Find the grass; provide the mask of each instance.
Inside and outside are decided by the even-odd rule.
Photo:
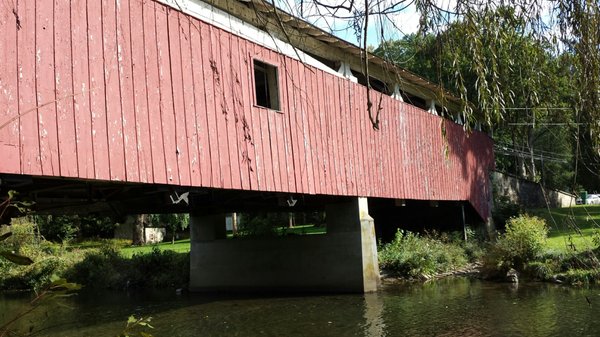
[[[135,246],[125,247],[120,250],[121,254],[125,257],[130,257],[137,253],[148,253],[152,252],[153,248],[156,247],[162,251],[173,251],[179,253],[189,253],[190,249],[190,242],[189,238],[184,240],[179,240],[172,244],[171,241],[156,244],[152,244],[141,246]]]
[[[546,220],[549,228],[548,239],[546,245],[546,249],[561,252],[572,252],[574,247],[579,251],[592,249],[596,247],[593,241],[594,234],[600,232],[600,205],[579,205],[568,208],[542,209],[529,210],[529,213],[540,217]]]

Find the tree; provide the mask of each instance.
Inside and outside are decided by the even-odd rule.
[[[566,189],[572,184],[573,172],[574,137],[576,130],[574,122],[575,113],[568,107],[575,99],[574,87],[570,72],[572,55],[566,51],[557,56],[546,42],[537,40],[527,32],[523,22],[519,22],[512,8],[501,7],[481,18],[494,27],[489,33],[503,38],[485,40],[489,49],[484,53],[485,68],[495,69],[486,76],[486,81],[494,84],[494,89],[508,99],[503,104],[503,119],[493,124],[491,130],[497,144],[497,169],[542,182],[551,187]],[[373,52],[422,76],[438,82],[446,88],[453,88],[456,72],[460,72],[463,83],[468,88],[476,88],[479,78],[472,64],[473,52],[464,37],[468,28],[463,22],[455,22],[437,36],[430,34],[424,36],[413,34],[398,40],[384,42]],[[466,92],[470,101],[476,106],[482,106],[481,97],[474,89]]]
[[[189,224],[189,215],[185,214],[152,214],[148,216],[150,217],[149,221],[153,227],[163,227],[167,229],[171,234],[172,240],[172,244],[174,244],[177,231],[187,229]]]
[[[280,5],[285,2],[287,10],[309,21],[329,27],[332,32],[340,31],[345,24],[346,29],[353,32],[362,49],[368,51],[368,42],[376,38],[381,46],[391,37],[399,34],[395,16],[414,8],[420,17],[419,30],[414,39],[427,39],[427,34],[437,37],[443,34],[448,26],[459,23],[455,31],[460,33],[460,44],[437,45],[437,52],[449,55],[452,61],[447,68],[438,67],[435,72],[427,74],[428,78],[444,84],[442,71],[449,70],[444,87],[453,89],[465,102],[470,100],[475,104],[464,104],[463,109],[464,119],[472,120],[476,117],[491,127],[499,123],[525,123],[518,120],[538,118],[555,112],[539,108],[541,90],[545,90],[545,80],[539,76],[526,77],[503,65],[501,61],[507,52],[533,52],[526,61],[544,61],[542,54],[550,52],[555,55],[565,51],[571,55],[569,72],[578,94],[564,104],[574,112],[575,131],[576,163],[580,179],[585,178],[585,185],[596,186],[600,183],[597,173],[600,169],[600,51],[600,8],[596,0],[557,0],[552,2],[535,0],[481,1],[458,0],[454,2],[440,2],[428,0],[411,1],[373,0],[307,0],[289,1],[279,0]],[[512,77],[529,78],[523,85],[524,90],[518,93],[501,88],[500,81],[508,75]],[[536,138],[536,130],[521,130],[514,137],[528,139],[525,143],[531,149],[536,141],[541,141],[544,137]],[[515,166],[525,167],[527,176],[539,178],[539,169],[534,161]],[[520,100],[528,106],[537,105],[525,114],[508,108]],[[523,50],[509,47],[520,45],[513,43],[515,38],[526,45],[531,41],[536,43]],[[528,74],[539,75],[544,72],[536,66],[543,65],[533,62]],[[376,127],[378,118],[371,109],[372,102],[368,99],[369,113]],[[363,76],[369,78],[368,62],[364,61]],[[542,51],[530,47],[543,46]],[[367,82],[367,96],[371,87]],[[399,66],[411,65],[407,61]],[[460,49],[467,53],[456,53]]]

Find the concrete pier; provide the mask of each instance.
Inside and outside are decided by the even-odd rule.
[[[377,290],[379,282],[379,276],[374,225],[373,219],[369,216],[366,198],[356,198],[351,200],[326,206],[327,226],[327,234],[268,238],[246,238],[224,239],[225,215],[190,215],[191,242],[190,291],[303,291],[368,292]]]

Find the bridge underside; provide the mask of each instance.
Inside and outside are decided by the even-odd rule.
[[[359,292],[376,290],[379,279],[376,246],[377,240],[390,241],[398,227],[416,230],[431,228],[446,230],[461,230],[465,222],[473,224],[481,221],[476,212],[467,202],[447,201],[428,201],[312,195],[294,195],[287,193],[246,191],[147,184],[137,184],[91,180],[66,179],[16,175],[0,175],[0,192],[5,195],[10,189],[18,192],[18,200],[33,202],[32,211],[41,214],[94,214],[110,216],[117,220],[131,214],[158,213],[190,213],[191,255],[190,289],[201,291],[261,290]],[[249,238],[225,239],[225,213],[238,212],[301,212],[306,211],[326,211],[326,234],[253,239]],[[17,209],[12,209],[3,222],[7,222]]]

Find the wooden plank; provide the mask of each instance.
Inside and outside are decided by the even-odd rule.
[[[278,125],[279,121],[282,117],[281,113],[271,109],[266,110],[269,122],[269,132],[270,136],[272,165],[273,170],[274,186],[274,191],[284,191],[283,184],[284,179],[282,173],[281,161],[284,159],[280,156],[283,151],[280,151],[281,135],[281,129]],[[266,54],[268,62],[277,67],[279,72],[281,68],[278,61],[277,54],[269,50],[267,54]],[[279,99],[280,109],[281,109],[281,92],[279,78],[276,86],[278,91],[277,94]]]
[[[341,87],[340,96],[341,118],[342,136],[344,148],[346,154],[344,157],[344,166],[346,170],[347,195],[356,195],[356,187],[354,171],[355,163],[354,161],[355,157],[355,153],[353,150],[353,138],[354,136],[351,127],[351,110],[350,97],[349,95],[350,91],[349,87],[353,84],[349,81],[342,81],[343,85]]]
[[[304,152],[304,161],[302,167],[307,184],[305,192],[312,194],[314,194],[314,174],[312,160],[312,145],[310,139],[310,131],[308,121],[308,103],[311,97],[308,97],[307,86],[306,67],[302,64],[298,64],[299,68],[299,78],[300,88],[299,93],[301,100],[300,118],[301,123],[302,137]]]
[[[219,150],[219,143],[216,124],[216,88],[215,90],[217,76],[214,72],[218,72],[217,62],[213,55],[212,49],[215,48],[218,42],[214,35],[215,28],[209,25],[202,24],[202,36],[201,34],[203,67],[204,74],[205,94],[206,104],[205,113],[207,117],[208,138],[209,144],[211,173],[209,186],[214,187],[221,187],[221,168],[219,162],[220,153]]]
[[[186,186],[191,185],[190,168],[190,156],[188,147],[187,124],[185,109],[185,105],[183,81],[181,52],[180,35],[181,30],[179,18],[179,12],[168,8],[167,15],[168,37],[170,68],[172,103],[172,112],[174,116],[175,127],[173,131],[173,135],[175,142],[175,158],[179,174],[179,184]]]
[[[223,108],[223,90],[221,70],[220,45],[221,43],[219,29],[209,25],[208,33],[209,32],[211,46],[209,50],[210,52],[208,68],[211,71],[205,79],[212,80],[212,90],[214,106],[208,111],[209,115],[209,123],[211,127],[211,154],[213,161],[213,173],[216,173],[213,182],[213,187],[226,187],[226,182],[230,182],[231,177],[230,173],[228,151],[228,145],[226,141],[226,131],[221,117]]]
[[[135,121],[130,121],[135,124],[139,173],[140,182],[154,182],[153,169],[151,127],[146,83],[145,36],[145,30],[144,19],[147,14],[144,14],[144,7],[141,1],[129,1],[130,35],[132,76],[133,100]],[[154,44],[147,48],[155,48]]]
[[[88,58],[90,93],[90,107],[92,119],[92,138],[94,161],[95,179],[110,180],[110,167],[108,149],[108,143],[105,94],[104,73],[102,23],[102,16],[97,14],[102,12],[101,5],[98,1],[87,2],[88,38],[88,46],[89,60]]]
[[[207,80],[205,76],[208,71],[205,66],[209,61],[203,58],[210,52],[203,49],[203,26],[200,22],[193,20],[190,23],[191,57],[192,66],[193,70],[192,74],[194,85],[194,97],[196,121],[196,128],[195,132],[198,139],[198,158],[200,169],[201,186],[210,186],[212,173],[208,122],[209,103],[207,99],[212,82]]]
[[[295,61],[291,61],[293,76],[291,83],[293,91],[292,96],[294,99],[294,113],[291,127],[292,127],[295,134],[294,142],[295,146],[294,150],[295,162],[294,161],[298,193],[304,193],[308,192],[308,185],[306,167],[306,157],[304,143],[304,137],[302,125],[302,98],[303,84],[300,77],[300,71],[299,62]]]
[[[72,79],[73,109],[75,126],[77,158],[78,177],[86,179],[91,179],[95,177],[94,168],[94,156],[92,136],[92,119],[90,107],[90,93],[91,88],[89,80],[88,51],[88,42],[87,9],[86,5],[87,1],[81,0],[75,0],[71,2],[70,10],[71,24],[71,31]]]
[[[357,87],[353,83],[350,87],[350,96],[352,100],[352,111],[353,129],[356,149],[357,171],[358,182],[357,187],[357,195],[361,196],[365,195],[366,183],[365,167],[367,163],[364,158],[364,142],[363,144],[364,133],[362,130],[362,116],[360,112],[360,100],[357,93]]]
[[[326,113],[326,102],[328,99],[325,95],[325,91],[323,90],[325,87],[323,76],[329,76],[321,70],[317,70],[317,80],[316,84],[318,88],[317,92],[318,96],[317,118],[319,127],[319,143],[320,159],[319,168],[322,172],[320,190],[322,194],[331,194],[329,180],[331,179],[330,164],[328,148]]]
[[[184,98],[187,141],[189,153],[190,175],[190,184],[193,186],[201,186],[201,172],[199,159],[198,130],[198,121],[196,113],[196,90],[194,76],[194,68],[192,64],[193,57],[192,54],[192,38],[190,26],[197,25],[194,19],[179,12],[180,32],[179,40],[181,45],[182,77],[183,83],[182,92],[185,93]]]
[[[318,90],[315,86],[317,79],[316,69],[311,67],[305,66],[306,100],[307,104],[306,117],[307,131],[308,135],[311,164],[309,172],[312,172],[312,177],[314,188],[312,193],[319,193],[320,188],[322,181],[322,171],[319,166],[320,160],[320,155],[317,141],[320,130],[317,127],[316,120],[316,116],[318,109],[319,101]]]
[[[229,159],[230,181],[230,187],[236,189],[241,189],[240,161],[238,153],[237,130],[237,112],[235,111],[234,80],[232,74],[232,57],[231,52],[233,35],[220,30],[221,50],[222,90],[222,107],[220,119],[224,122],[228,155]]]
[[[151,151],[154,183],[164,184],[168,182],[166,164],[161,117],[159,75],[158,57],[156,13],[156,3],[152,1],[143,3],[144,44],[145,48],[144,56],[145,60],[146,80],[148,112],[150,129]]]
[[[120,97],[118,60],[117,49],[116,24],[116,11],[115,2],[110,0],[102,0],[102,18],[104,65],[104,82],[106,89],[105,95],[106,103],[106,115],[108,136],[110,171],[110,180],[124,181],[126,177],[125,166],[125,159],[123,137],[123,116],[121,110]]]
[[[159,106],[160,108],[163,136],[165,164],[166,164],[167,181],[171,184],[180,184],[180,178],[178,166],[176,127],[172,88],[171,67],[171,62],[169,54],[169,40],[167,14],[170,9],[161,5],[157,5],[155,10],[156,20],[156,43],[157,47],[160,96]]]
[[[282,55],[280,58],[280,71],[279,75],[280,79],[280,88],[282,112],[281,121],[281,138],[282,136],[284,155],[282,165],[285,171],[282,177],[285,181],[286,192],[296,192],[296,186],[294,172],[291,131],[289,123],[290,115],[293,110],[293,105],[290,107],[290,99],[294,98],[289,97],[288,82],[291,75],[290,58]]]
[[[329,154],[330,152],[331,171],[333,175],[331,182],[332,182],[332,194],[337,195],[341,194],[342,192],[341,186],[342,176],[339,169],[340,153],[338,146],[338,134],[339,128],[337,124],[336,113],[336,109],[335,107],[337,103],[335,93],[337,91],[338,79],[332,76],[327,76],[326,86],[327,96],[329,99],[327,100],[328,126]]]
[[[298,174],[299,165],[296,120],[296,100],[294,88],[295,84],[293,60],[287,57],[285,59],[285,92],[287,104],[286,123],[286,148],[288,157],[287,164],[289,170],[288,179],[290,179],[290,190],[293,192],[298,192],[301,188],[301,181]]]
[[[257,163],[257,147],[256,142],[261,138],[254,133],[254,110],[253,105],[254,99],[253,72],[252,59],[251,55],[253,48],[250,42],[241,39],[240,55],[242,71],[245,71],[245,76],[241,76],[242,82],[242,87],[247,89],[243,91],[244,99],[244,118],[243,122],[244,134],[244,138],[246,145],[245,163],[249,176],[250,188],[253,190],[260,190]]]
[[[248,88],[244,86],[244,77],[248,77],[249,71],[245,66],[240,54],[244,51],[244,40],[234,35],[231,39],[231,72],[233,85],[232,86],[232,104],[231,104],[236,136],[237,152],[235,157],[238,164],[240,179],[240,188],[247,191],[250,187],[249,174],[247,157],[246,126],[245,111],[248,95],[244,91],[248,92]]]
[[[0,152],[2,155],[2,160],[0,160],[0,172],[5,173],[21,173],[20,143],[19,126],[18,82],[17,47],[17,32],[19,23],[17,20],[18,14],[16,4],[12,5],[5,4],[3,7],[3,14],[0,14],[0,115]],[[9,10],[15,11],[9,14]]]
[[[18,11],[21,24],[21,29],[17,31],[18,39],[17,47],[18,55],[18,67],[19,71],[18,82],[18,88],[20,123],[21,165],[21,173],[36,175],[41,175],[41,165],[39,148],[38,115],[37,110],[35,77],[36,71],[35,21],[36,5],[35,1],[24,1],[19,3]]]
[[[69,177],[78,177],[78,164],[76,140],[75,121],[73,102],[73,91],[71,35],[71,27],[70,10],[71,4],[60,0],[54,0],[54,51],[56,55],[61,57],[55,57],[55,72],[57,128],[60,169],[61,175]]]
[[[322,145],[323,135],[321,127],[320,118],[321,108],[323,103],[322,90],[322,86],[320,83],[320,79],[322,79],[322,72],[320,69],[312,68],[311,78],[309,82],[311,95],[313,103],[311,111],[312,124],[311,131],[313,138],[313,152],[314,150],[313,164],[315,176],[315,194],[325,194],[325,185],[324,152]]]
[[[124,2],[116,1],[116,24],[117,46],[117,57],[119,74],[120,100],[122,115],[123,139],[125,162],[126,180],[133,182],[140,182],[140,171],[137,132],[137,121],[133,83],[132,48],[130,20],[130,1]],[[142,13],[134,13],[136,17]]]
[[[36,3],[36,94],[38,110],[38,115],[40,146],[40,152],[43,175],[60,176],[60,171],[57,127],[56,104],[51,104],[56,101],[54,67],[55,69],[54,54],[54,3],[49,1],[45,1]]]
[[[261,152],[263,160],[262,164],[263,172],[263,186],[261,190],[274,191],[274,179],[273,164],[271,148],[271,134],[269,120],[269,113],[271,112],[264,108],[256,107],[254,110],[255,114],[258,118],[258,124],[254,124],[255,131],[261,139],[260,142],[262,147]],[[257,45],[253,45],[253,58],[263,61],[268,62],[268,52],[263,48]]]

